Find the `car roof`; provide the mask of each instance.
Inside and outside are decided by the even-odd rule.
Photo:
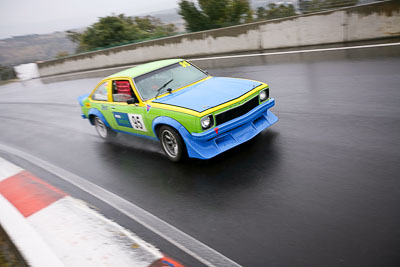
[[[130,77],[134,78],[141,75],[164,67],[181,61],[184,59],[168,59],[166,60],[161,60],[147,63],[130,68],[113,74],[107,77],[106,79],[110,78],[119,77]]]

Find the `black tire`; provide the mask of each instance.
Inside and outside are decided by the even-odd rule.
[[[186,151],[186,147],[179,133],[173,128],[169,126],[165,125],[160,128],[159,133],[159,138],[163,149],[165,154],[168,158],[170,160],[173,162],[178,162],[186,158],[187,153]]]
[[[93,121],[94,125],[99,136],[103,139],[109,141],[113,139],[113,138],[118,134],[105,125],[105,124],[99,117],[95,116],[94,115]]]

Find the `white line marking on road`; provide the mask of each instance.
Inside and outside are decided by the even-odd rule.
[[[232,58],[251,57],[260,56],[279,55],[290,54],[301,53],[322,52],[326,51],[345,50],[380,47],[395,46],[400,45],[400,41],[395,43],[389,43],[369,45],[354,46],[346,47],[323,48],[319,49],[299,50],[294,51],[290,51],[272,52],[252,54],[234,55],[221,56],[211,57],[198,58],[188,59],[188,61],[197,61],[215,59],[225,59]],[[121,69],[121,70],[133,67],[137,65],[128,65],[116,67],[98,69],[79,72],[69,73],[40,77],[37,79],[56,78],[79,74],[92,73],[109,70],[116,70]]]
[[[249,57],[260,56],[279,55],[290,54],[301,53],[322,52],[329,51],[348,50],[355,49],[370,48],[381,47],[392,46],[396,46],[400,45],[400,41],[396,43],[387,43],[383,44],[365,45],[360,46],[340,47],[328,48],[314,49],[304,50],[288,51],[274,52],[262,53],[252,54],[234,55],[224,56],[210,57],[200,58],[190,59],[190,61],[210,60],[211,59],[221,59],[234,58]]]
[[[101,71],[116,70],[120,69],[122,70],[136,66],[137,65],[126,65],[124,66],[114,67],[108,68],[104,68],[100,69],[90,70],[79,72],[68,73],[56,75],[51,75],[42,77],[34,78],[37,79],[56,78],[66,76],[72,75],[83,74],[88,73],[86,74],[99,72]],[[97,77],[92,77],[95,78]]]
[[[188,254],[199,261],[208,266],[225,266],[236,267],[240,265],[227,257],[190,236],[152,214],[115,194],[68,171],[36,157],[30,154],[8,146],[0,144],[0,150],[13,154],[38,166],[81,189],[113,207],[158,235]]]
[[[7,161],[0,157],[0,182],[10,177],[15,175],[23,170],[19,167]]]

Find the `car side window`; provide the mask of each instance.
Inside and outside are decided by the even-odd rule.
[[[132,88],[131,87],[129,81],[125,80],[116,80],[112,82],[112,93],[113,101],[116,102],[126,102],[127,100],[132,98],[133,94]]]
[[[102,101],[106,101],[108,100],[107,83],[106,81],[105,83],[101,84],[96,90],[92,96],[92,99],[95,100]]]

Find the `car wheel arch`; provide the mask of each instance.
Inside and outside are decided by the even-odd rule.
[[[88,118],[92,126],[93,124],[94,126],[94,117],[99,117],[104,123],[107,127],[111,128],[110,125],[107,120],[104,116],[98,109],[92,108],[91,108],[88,113]]]
[[[189,131],[179,122],[176,120],[172,118],[164,116],[159,116],[154,119],[152,123],[152,127],[153,131],[157,138],[158,138],[160,128],[164,125],[170,126],[171,127],[178,131],[178,133],[183,137],[181,138],[185,139],[185,136],[189,134],[190,135]]]

